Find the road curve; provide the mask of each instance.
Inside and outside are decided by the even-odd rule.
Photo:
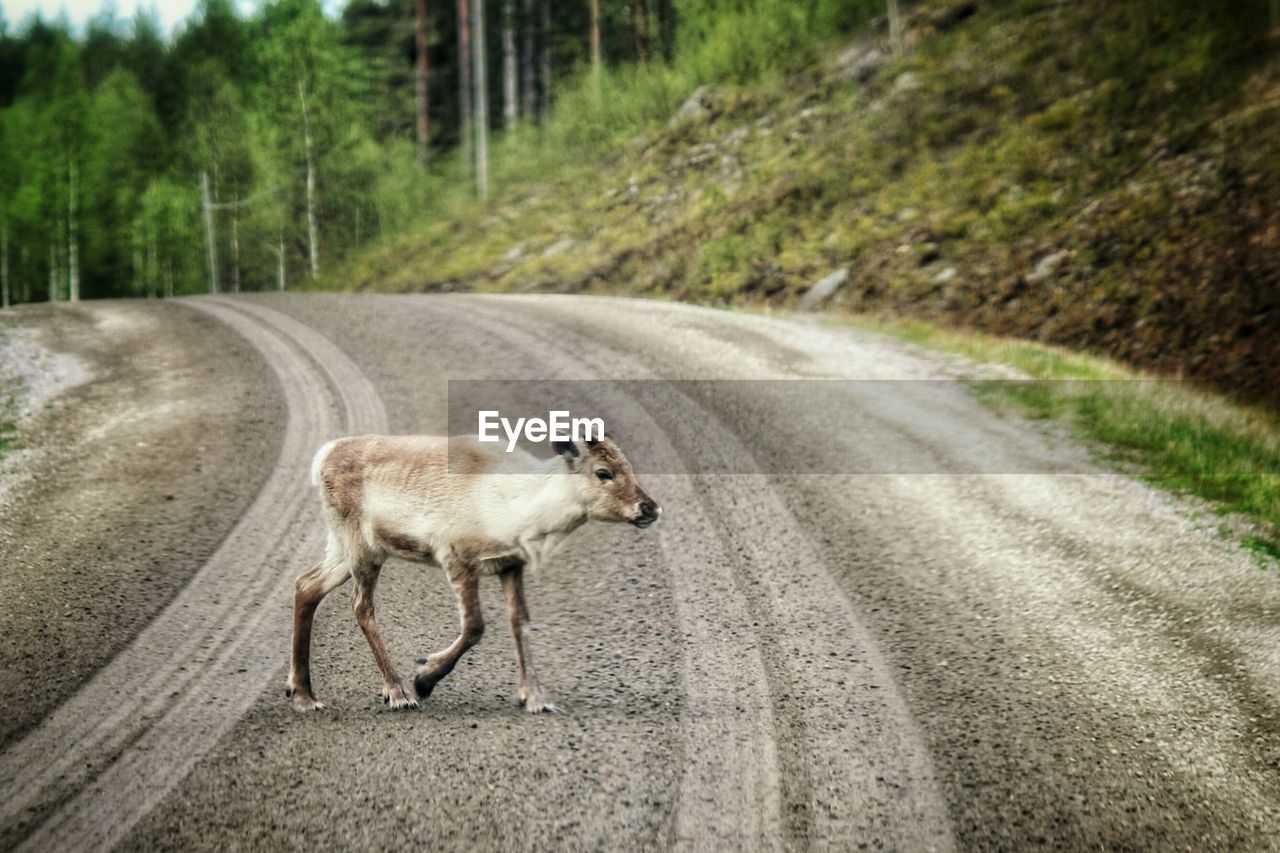
[[[654,529],[584,528],[531,584],[535,650],[546,686],[571,716],[531,719],[515,708],[511,654],[495,589],[483,589],[490,633],[418,714],[386,712],[367,647],[345,605],[325,604],[315,627],[315,681],[331,712],[298,717],[277,693],[287,659],[289,581],[320,549],[304,460],[335,431],[440,432],[450,378],[950,379],[974,373],[972,366],[850,330],[673,305],[580,297],[355,297],[293,295],[189,301],[243,333],[281,373],[290,419],[280,462],[253,506],[215,557],[138,640],[0,759],[0,826],[28,846],[169,848],[429,845],[489,849],[566,847],[999,849],[1062,848],[1274,849],[1280,840],[1279,583],[1231,544],[1189,522],[1181,505],[1095,466],[1076,444],[980,407],[959,382],[858,382],[807,410],[737,387],[670,386],[658,398],[623,400],[621,432],[644,437],[646,482],[668,510]],[[393,655],[405,663],[453,638],[455,605],[441,577],[393,561],[378,591],[379,618]],[[807,474],[786,474],[785,454],[804,454]]]
[[[288,640],[289,616],[285,603],[300,553],[315,552],[319,540],[307,483],[307,464],[316,447],[329,438],[346,432],[385,430],[385,414],[377,394],[330,342],[292,319],[264,307],[211,299],[187,302],[232,327],[260,349],[279,377],[290,413],[280,457],[255,502],[219,548],[168,607],[131,644],[37,728],[0,755],[0,823],[9,828],[35,827],[24,840],[24,849],[111,847],[164,796],[280,673],[278,649]]]

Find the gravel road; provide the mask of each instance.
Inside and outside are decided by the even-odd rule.
[[[418,712],[387,712],[370,654],[341,590],[320,609],[314,639],[314,682],[329,711],[298,716],[283,698],[292,577],[320,555],[318,511],[305,477],[314,447],[339,433],[443,431],[448,378],[939,380],[974,374],[972,366],[871,335],[819,324],[648,302],[578,297],[264,295],[161,303],[106,303],[78,310],[128,315],[151,331],[116,343],[122,363],[159,341],[183,338],[193,364],[214,364],[226,387],[183,374],[167,392],[175,405],[140,415],[134,430],[187,435],[192,411],[219,411],[219,440],[246,443],[200,476],[237,487],[220,503],[177,489],[171,523],[153,529],[151,512],[116,510],[111,525],[84,524],[75,547],[59,550],[55,596],[43,560],[17,558],[52,536],[50,525],[12,526],[2,536],[6,600],[24,603],[5,617],[5,658],[39,663],[5,672],[0,761],[0,846],[180,849],[427,845],[488,849],[579,848],[1280,849],[1280,580],[1168,498],[1093,465],[1084,450],[1034,425],[987,411],[959,383],[861,381],[808,408],[754,395],[748,383],[704,394],[693,384],[662,405],[635,400],[618,432],[644,436],[643,483],[666,510],[654,529],[585,527],[528,586],[543,685],[569,715],[529,717],[515,705],[514,661],[496,581],[481,588],[491,630]],[[400,670],[456,634],[455,600],[440,572],[392,560],[378,589],[379,622]],[[90,555],[123,544],[165,577],[157,592],[137,593]],[[110,615],[89,606],[66,636],[30,622],[32,609],[101,593],[110,588]],[[74,467],[57,469],[65,506],[75,506]],[[109,459],[130,509],[132,467]],[[225,388],[251,388],[255,407],[228,406]],[[209,535],[174,551],[185,530],[207,521]],[[20,317],[37,328],[62,322],[54,312]],[[803,455],[806,474],[787,474],[786,454]],[[46,335],[50,347],[71,347],[75,336]],[[199,346],[238,355],[209,362]],[[81,660],[70,676],[59,651]]]

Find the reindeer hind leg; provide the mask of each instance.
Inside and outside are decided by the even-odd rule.
[[[301,711],[310,711],[324,708],[323,704],[316,701],[311,683],[310,662],[311,635],[315,612],[322,600],[351,576],[349,565],[331,535],[325,560],[299,576],[295,583],[294,611],[291,668],[286,688],[286,695],[295,709]]]
[[[356,580],[353,603],[356,619],[369,644],[383,680],[382,700],[393,709],[414,708],[420,707],[417,701],[408,696],[383,641],[376,621],[373,597],[381,569],[381,563],[371,563],[358,568],[354,574]]]
[[[459,601],[461,627],[459,636],[449,647],[435,654],[420,660],[415,679],[415,689],[419,697],[424,699],[429,696],[437,683],[451,672],[464,653],[479,642],[484,632],[484,625],[480,607],[478,588],[478,574],[474,566],[455,558],[451,558],[443,564]]]

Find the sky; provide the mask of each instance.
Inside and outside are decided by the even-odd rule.
[[[29,14],[38,11],[47,19],[55,19],[64,10],[74,30],[82,33],[87,22],[109,6],[114,6],[118,18],[124,21],[131,20],[137,9],[155,7],[159,14],[163,32],[172,35],[174,26],[188,16],[196,6],[197,0],[0,0],[0,9],[10,31],[16,29]],[[259,0],[235,0],[242,14],[250,14],[259,4]],[[332,15],[335,4],[334,0],[325,0],[324,7]]]

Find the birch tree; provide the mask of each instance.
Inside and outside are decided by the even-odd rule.
[[[301,78],[297,82],[302,119],[306,172],[306,213],[308,236],[308,252],[310,276],[314,278],[319,273],[319,242],[316,215],[316,184],[314,147],[310,113],[307,97],[307,79]]]
[[[77,158],[73,155],[68,157],[67,164],[68,175],[67,210],[68,219],[67,238],[68,277],[68,300],[76,304],[80,299],[79,229],[78,206],[80,188]]]
[[[93,224],[93,245],[88,247],[95,269],[121,281],[133,281],[135,294],[146,283],[144,246],[140,246],[139,220],[142,214],[142,199],[156,164],[164,161],[163,133],[149,98],[132,72],[116,67],[99,83],[91,98],[95,129],[92,155],[87,160],[83,183],[84,219]]]
[[[283,0],[268,9],[263,31],[272,35],[262,46],[261,60],[268,70],[269,90],[265,106],[279,116],[293,116],[296,133],[281,133],[275,138],[282,149],[281,160],[293,163],[302,183],[301,192],[308,274],[313,278],[320,273],[323,233],[321,224],[324,188],[322,165],[333,159],[349,126],[352,76],[349,72],[346,54],[317,0]]]
[[[49,145],[48,152],[53,173],[51,203],[57,211],[53,218],[58,224],[52,243],[61,245],[54,254],[66,253],[68,297],[71,301],[78,301],[80,296],[79,255],[80,176],[85,149],[89,146],[89,100],[77,53],[73,45],[66,41],[57,56],[51,103],[43,118]]]

